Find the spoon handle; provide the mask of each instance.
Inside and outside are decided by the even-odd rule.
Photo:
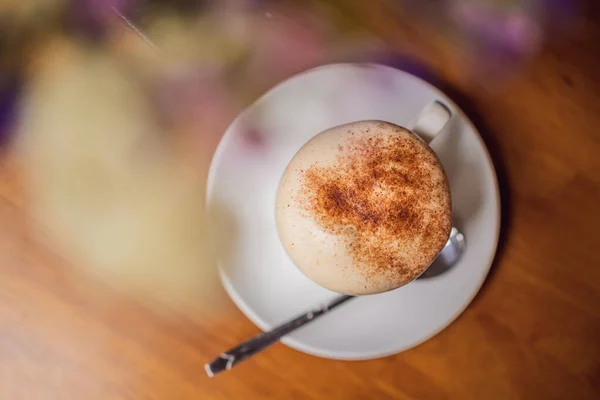
[[[205,369],[208,376],[211,377],[224,370],[228,370],[238,363],[261,351],[280,340],[281,337],[302,326],[327,313],[339,305],[354,297],[343,295],[335,298],[331,301],[313,310],[303,314],[269,331],[258,334],[237,346],[223,353],[217,358],[210,363],[205,365]]]

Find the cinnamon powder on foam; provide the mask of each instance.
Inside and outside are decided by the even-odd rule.
[[[345,243],[353,258],[360,266],[367,280],[382,279],[400,285],[415,279],[430,263],[447,241],[451,225],[449,188],[437,156],[423,143],[400,127],[385,123],[379,123],[355,135],[351,127],[348,131],[348,140],[338,147],[338,153],[335,165],[325,167],[315,163],[301,173],[302,195],[297,198],[303,211],[325,231],[336,236]]]

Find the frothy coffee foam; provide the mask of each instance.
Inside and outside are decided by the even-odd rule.
[[[451,208],[449,187],[442,167],[435,153],[415,135],[401,127],[381,121],[361,121],[332,128],[314,137],[296,154],[283,175],[277,196],[277,225],[284,247],[297,266],[310,278],[322,286],[338,292],[355,295],[376,293],[394,289],[411,281],[423,272],[441,250],[447,240],[451,227]]]

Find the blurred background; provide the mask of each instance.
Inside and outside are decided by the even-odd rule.
[[[600,314],[598,239],[600,180],[600,112],[600,2],[588,0],[0,0],[0,399],[65,399],[65,392],[77,398],[345,398],[456,398],[598,398]],[[221,135],[239,112],[285,78],[315,66],[335,62],[374,62],[394,66],[431,82],[454,100],[476,124],[495,162],[502,194],[502,239],[488,283],[460,319],[434,339],[396,357],[368,363],[327,362],[280,346],[219,380],[199,381],[203,363],[257,331],[225,297],[218,281],[215,260],[225,252],[233,230],[225,212],[217,204],[207,216],[204,203],[207,168]],[[267,144],[260,131],[248,129],[243,143],[251,154]]]
[[[196,297],[198,293],[210,293],[215,284],[214,261],[222,247],[217,230],[227,237],[227,221],[203,217],[204,180],[212,153],[226,127],[242,109],[274,85],[296,73],[321,64],[345,61],[378,62],[404,69],[459,97],[461,91],[485,98],[489,107],[494,107],[493,99],[510,97],[511,89],[524,80],[544,80],[543,72],[536,72],[535,61],[559,62],[551,52],[561,48],[561,63],[577,45],[578,69],[598,70],[592,58],[588,65],[581,55],[597,51],[599,44],[585,39],[599,28],[583,17],[598,7],[573,0],[401,0],[353,1],[181,0],[4,0],[0,6],[0,131],[5,161],[23,176],[21,192],[35,233],[79,269],[130,293],[178,304]],[[265,138],[250,128],[245,141],[249,149],[261,148]],[[568,83],[586,71],[570,70],[562,78]]]

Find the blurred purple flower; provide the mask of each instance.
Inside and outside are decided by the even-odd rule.
[[[505,2],[474,1],[451,1],[450,6],[450,11],[457,23],[469,34],[475,39],[484,41],[490,46],[501,47],[507,50],[519,53],[528,53],[538,48],[541,34],[540,15],[535,9],[527,9],[517,2],[509,6]]]
[[[19,80],[13,77],[0,77],[0,145],[3,145],[8,139],[11,133],[16,116],[16,108],[21,86]]]
[[[467,50],[466,65],[470,78],[480,79],[489,82],[496,82],[500,79],[507,78],[518,70],[520,66],[538,52],[541,45],[543,32],[543,10],[540,3],[535,3],[529,0],[448,0],[448,11],[461,35],[462,45]]]

